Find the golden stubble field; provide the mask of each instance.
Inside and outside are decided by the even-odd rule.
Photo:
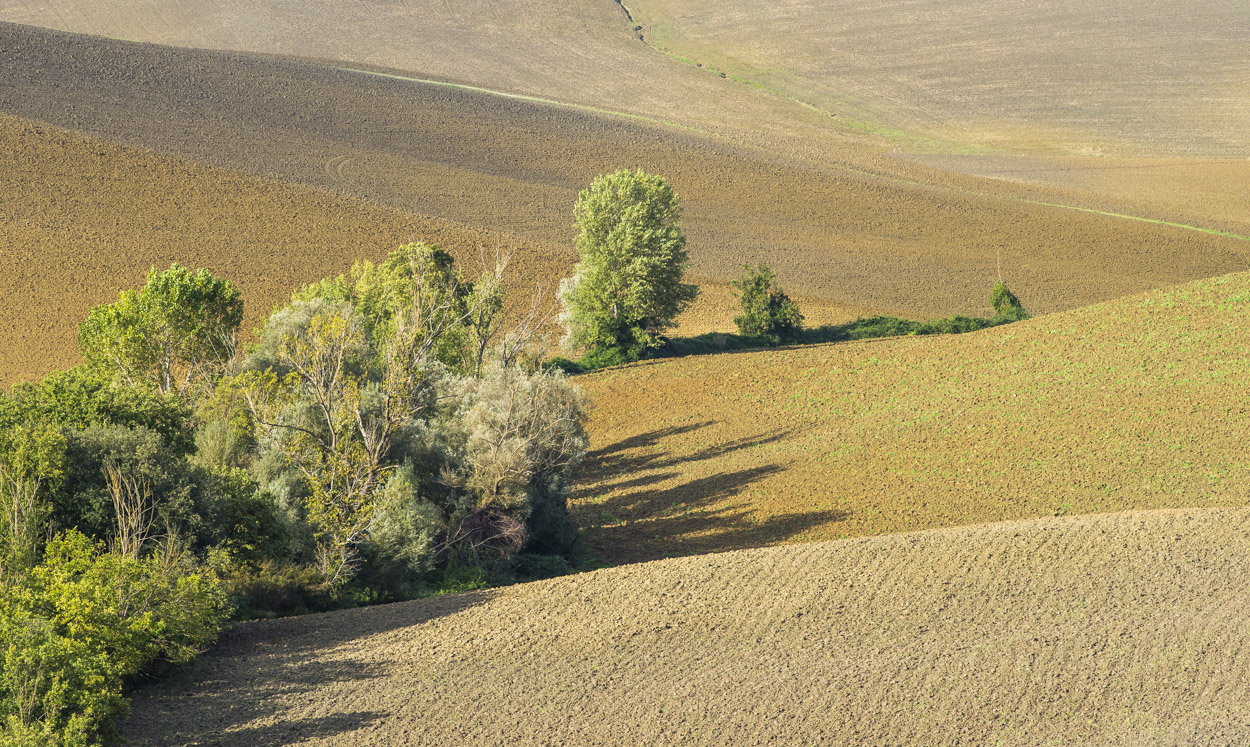
[[[133,745],[656,744],[1238,744],[1250,739],[1250,629],[1243,580],[1250,571],[1250,510],[1239,508],[1056,518],[657,561],[490,591],[240,626],[213,652],[167,683],[138,692],[124,734]]]
[[[1250,274],[1243,273],[1189,284],[967,335],[896,339],[658,361],[593,374],[579,379],[593,398],[592,451],[571,503],[589,541],[605,559],[620,562],[772,544],[870,535],[1043,516],[1194,506],[1244,506],[1250,486],[1250,460],[1244,441],[1250,430],[1250,359]]]

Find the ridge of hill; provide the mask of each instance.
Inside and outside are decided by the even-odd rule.
[[[1001,743],[1230,744],[1250,739],[1250,618],[1244,614],[1244,579],[1250,571],[1250,510],[1243,508],[1152,512],[1035,520],[649,562],[495,590],[240,626],[214,651],[161,687],[138,691],[124,734],[132,744],[490,744]]]

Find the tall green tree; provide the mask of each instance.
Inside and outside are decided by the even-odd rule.
[[[174,394],[184,399],[192,391],[218,377],[234,358],[238,329],[242,321],[243,303],[240,292],[229,280],[217,278],[204,268],[194,272],[174,262],[166,271],[150,270],[144,288],[120,292],[117,303],[94,307],[79,328],[80,349],[88,365],[131,386],[151,388],[163,394]]]
[[[574,209],[580,258],[574,276],[561,285],[561,298],[564,308],[562,318],[569,332],[565,342],[576,349],[609,348],[639,353],[662,343],[662,333],[673,326],[675,317],[697,297],[698,287],[681,282],[688,262],[679,199],[665,179],[642,171],[622,170],[596,178],[588,189],[581,192]]]

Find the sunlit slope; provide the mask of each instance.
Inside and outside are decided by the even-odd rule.
[[[1087,152],[1093,150],[1244,157],[1250,149],[1250,61],[1244,46],[1250,35],[1250,5],[1232,0],[1194,0],[1182,3],[1133,0],[1112,4],[1065,0],[1029,4],[1008,0],[851,0],[752,2],[745,0],[631,0],[627,3],[649,44],[803,100],[855,125],[898,140],[903,147],[946,150],[975,146],[1034,152]]]
[[[1242,269],[1250,262],[1250,241],[1023,202],[1018,199],[874,177],[859,172],[779,158],[674,128],[484,94],[349,73],[296,62],[125,43],[0,24],[0,111],[41,120],[164,153],[346,193],[382,204],[567,250],[572,244],[572,202],[596,174],[622,167],[642,167],[667,176],[683,199],[693,272],[724,283],[743,262],[766,262],[775,267],[791,292],[843,306],[891,309],[914,314],[980,313],[1000,254],[1017,292],[1038,312],[1069,308],[1161,285]]]
[[[483,249],[492,260],[494,247],[514,251],[511,279],[515,287],[529,289],[540,279],[552,287],[572,264],[571,252],[400,210],[391,209],[290,184],[163,157],[64,130],[0,115],[0,297],[5,299],[0,318],[0,386],[77,363],[77,326],[92,305],[114,301],[120,289],[140,285],[149,266],[165,267],[174,260],[193,267],[206,266],[240,285],[246,302],[245,330],[251,330],[300,284],[346,271],[357,259],[377,259],[401,243],[420,240],[443,243],[474,268]]]
[[[1051,519],[659,561],[479,593],[242,626],[221,647],[174,680],[138,693],[125,734],[134,745],[637,744],[1237,744],[1250,739],[1250,620],[1246,613],[1244,580],[1250,572],[1250,511],[1216,509]]]
[[[888,340],[658,361],[580,378],[596,405],[590,425],[593,450],[574,498],[575,512],[594,547],[606,558],[623,560],[1051,515],[1193,506],[1243,506],[1250,502],[1250,398],[1250,273],[1240,273],[966,335]]]

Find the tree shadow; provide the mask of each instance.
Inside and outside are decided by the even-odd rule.
[[[585,502],[576,505],[573,512],[589,543],[600,557],[610,562],[637,562],[682,555],[716,552],[777,544],[791,539],[814,527],[848,519],[850,512],[828,509],[760,515],[759,507],[748,500],[728,501],[744,493],[752,484],[783,471],[781,466],[772,464],[699,477],[667,488],[627,489],[601,501]],[[616,484],[608,489],[635,488],[675,477],[677,473],[663,473]]]
[[[779,430],[768,434],[738,439],[705,447],[691,454],[675,456],[664,451],[645,451],[638,454],[637,449],[652,447],[671,436],[694,431],[715,424],[715,420],[702,423],[654,431],[627,438],[608,447],[589,453],[581,468],[578,485],[572,496],[574,501],[586,498],[592,492],[604,492],[653,483],[662,480],[663,476],[648,475],[636,476],[648,470],[660,470],[687,466],[742,450],[779,442],[791,434],[791,430]],[[612,477],[634,476],[627,480],[611,482]]]
[[[655,445],[660,442],[670,437],[696,431],[715,424],[715,420],[670,427],[640,434],[626,438],[597,450],[587,452],[587,461],[598,461],[617,453]]]
[[[276,620],[242,623],[225,633],[216,648],[173,677],[135,692],[130,717],[120,731],[132,745],[199,744],[244,745],[251,747],[275,747],[318,737],[342,737],[388,716],[379,712],[346,712],[299,720],[284,709],[293,699],[337,683],[367,681],[387,675],[386,663],[355,658],[335,658],[336,649],[359,639],[421,625],[441,617],[455,614],[487,601],[490,592],[471,592],[414,601]]]

